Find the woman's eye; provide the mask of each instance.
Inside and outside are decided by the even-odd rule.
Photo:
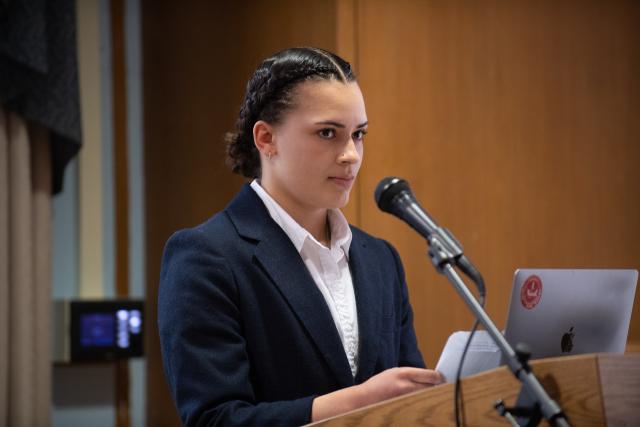
[[[326,129],[321,129],[318,133],[320,137],[327,139],[331,139],[331,138],[335,137],[335,129],[329,128],[324,128]]]
[[[355,132],[354,132],[353,136],[354,140],[362,140],[366,134],[367,132],[364,130],[359,130]]]

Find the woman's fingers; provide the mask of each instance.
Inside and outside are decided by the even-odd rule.
[[[435,385],[440,384],[444,382],[444,378],[440,372],[434,370],[418,368],[411,368],[408,367],[404,368],[398,368],[403,370],[402,375],[407,379],[413,382],[422,384],[431,385]]]

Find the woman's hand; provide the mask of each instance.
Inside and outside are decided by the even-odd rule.
[[[444,382],[443,376],[437,371],[419,368],[407,367],[399,367],[386,370],[372,377],[362,384],[350,387],[317,397],[313,402],[312,411],[312,422],[317,421],[375,403],[405,394],[421,390]]]
[[[386,370],[374,376],[359,386],[361,388],[360,392],[365,396],[365,400],[369,400],[365,405],[378,402],[433,386],[444,382],[443,376],[437,371],[433,370],[409,367],[400,367]]]

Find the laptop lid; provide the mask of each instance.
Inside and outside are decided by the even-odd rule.
[[[519,269],[515,273],[504,338],[514,347],[518,342],[526,342],[532,348],[532,359],[565,355],[603,352],[624,353],[634,301],[638,270],[588,269]]]

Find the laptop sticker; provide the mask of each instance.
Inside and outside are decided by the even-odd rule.
[[[520,295],[521,299],[521,303],[523,307],[530,310],[537,306],[541,298],[542,292],[543,287],[541,279],[536,275],[532,275],[527,278],[522,285]]]

